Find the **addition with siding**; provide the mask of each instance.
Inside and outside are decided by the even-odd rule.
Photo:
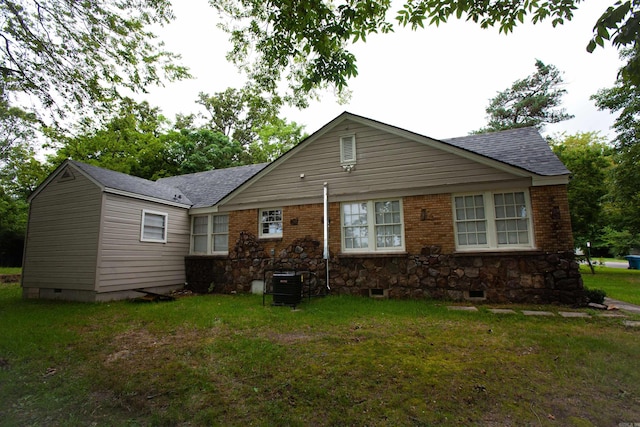
[[[437,298],[516,302],[580,302],[583,294],[582,282],[574,259],[567,193],[569,173],[534,127],[442,140],[438,140],[360,116],[344,112],[272,163],[216,170],[149,181],[70,160],[63,162],[31,196],[22,283],[24,297],[101,301],[139,296],[139,289],[163,293],[186,286],[195,292],[248,292],[275,270],[293,270],[312,275],[315,294],[331,293],[398,298]],[[325,218],[324,184],[327,190],[328,217]],[[324,238],[328,240],[328,257],[323,256]],[[323,234],[328,219],[328,237]]]

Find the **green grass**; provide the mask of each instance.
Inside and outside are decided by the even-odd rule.
[[[449,311],[444,302],[375,300],[366,298],[330,297],[304,302],[297,311],[284,307],[262,306],[262,297],[249,295],[185,297],[170,303],[142,303],[120,302],[96,304],[22,300],[18,285],[0,285],[0,412],[3,425],[251,425],[332,426],[361,425],[378,426],[541,425],[546,426],[613,425],[640,420],[640,371],[637,362],[640,351],[640,329],[623,326],[622,319],[593,316],[585,319],[547,318],[492,314],[483,306],[475,313]],[[570,309],[556,306],[536,307],[553,311]]]
[[[613,268],[601,266],[595,266],[595,274],[592,274],[587,265],[580,265],[584,286],[590,289],[601,289],[605,291],[608,297],[639,305],[640,305],[640,270],[632,270],[620,268]]]
[[[22,269],[19,267],[0,267],[0,275],[4,275],[5,274],[10,275],[17,274],[21,274]]]

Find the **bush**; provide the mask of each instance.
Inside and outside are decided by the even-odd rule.
[[[604,290],[598,289],[589,289],[585,288],[585,294],[588,299],[588,302],[592,303],[603,304],[606,296],[606,292]]]

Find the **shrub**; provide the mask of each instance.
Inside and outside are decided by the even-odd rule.
[[[598,289],[589,289],[585,288],[585,292],[587,299],[588,297],[588,302],[592,303],[603,304],[606,296],[606,292],[604,290]]]

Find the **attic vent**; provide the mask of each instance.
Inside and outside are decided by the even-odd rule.
[[[62,173],[59,179],[60,181],[64,181],[71,180],[75,179],[75,177],[69,168],[66,168]]]
[[[355,136],[353,135],[341,137],[340,141],[341,163],[344,164],[356,164],[356,153]]]

